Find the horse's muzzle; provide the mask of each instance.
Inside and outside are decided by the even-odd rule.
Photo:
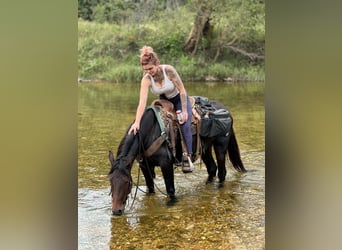
[[[114,210],[112,211],[112,215],[121,216],[123,214],[123,210],[121,209],[117,209],[119,210]]]

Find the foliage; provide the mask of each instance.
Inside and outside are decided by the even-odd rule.
[[[129,83],[139,82],[141,79],[143,73],[140,66],[134,65],[127,65],[119,64],[121,65],[116,65],[110,69],[102,75],[102,78],[105,79],[110,82],[118,83],[131,82]]]
[[[242,57],[241,54],[236,54],[236,52],[232,51],[229,46],[236,46],[247,52],[253,52],[259,55],[264,55],[265,29],[265,25],[264,21],[265,17],[265,5],[260,1],[252,0],[248,1],[236,0],[212,0],[212,11],[210,23],[214,27],[214,31],[212,45],[207,55],[213,54],[218,48],[224,50],[221,56],[223,57],[227,56],[227,52],[237,57]]]
[[[243,51],[260,55],[264,55],[265,32],[264,21],[265,15],[263,2],[254,0],[247,1],[239,0],[215,0],[211,1],[201,0],[148,0],[144,1],[112,0],[79,0],[78,44],[79,78],[100,79],[116,82],[140,81],[142,73],[138,60],[139,50],[143,45],[152,46],[159,56],[161,63],[174,65],[184,81],[198,81],[208,79],[242,81],[264,81],[264,61],[253,60],[233,49],[236,47]],[[210,36],[205,37],[201,40],[200,47],[195,55],[186,54],[182,48],[189,35],[196,15],[198,6],[202,1],[212,4],[212,13],[209,21],[213,28]]]
[[[134,14],[136,9],[137,9],[137,5],[131,1],[113,0],[101,0],[101,4],[94,6],[93,11],[94,12],[93,19],[95,21],[102,23],[106,22],[111,23],[124,23],[128,18]]]
[[[83,19],[84,20],[92,21],[93,19],[93,10],[100,2],[100,0],[78,0],[78,17]]]

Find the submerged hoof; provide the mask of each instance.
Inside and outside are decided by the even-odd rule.
[[[225,179],[220,179],[219,182],[221,184],[223,184],[225,181]]]
[[[224,186],[224,182],[219,182],[218,187],[219,188],[223,188]]]
[[[178,200],[177,199],[175,195],[170,195],[169,198],[170,198],[168,202],[167,201],[167,206],[171,206],[176,204]]]
[[[155,193],[154,189],[149,189],[148,194],[155,194]]]
[[[215,178],[212,177],[208,177],[207,182],[206,180],[206,184],[208,184],[213,183],[213,179]]]
[[[169,194],[170,201],[171,200],[175,200],[176,198],[175,194]]]

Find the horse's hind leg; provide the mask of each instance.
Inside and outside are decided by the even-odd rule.
[[[213,158],[212,153],[212,147],[210,144],[204,151],[202,155],[202,159],[205,164],[207,169],[208,175],[207,183],[211,183],[216,175],[217,170],[217,166]]]
[[[154,188],[154,183],[153,178],[155,178],[154,166],[149,168],[146,165],[142,164],[141,165],[141,169],[143,173],[148,190],[148,193],[155,193]]]
[[[226,173],[227,173],[225,163],[226,165],[226,160],[225,162],[226,156],[226,150],[227,150],[225,146],[218,144],[219,145],[214,145],[214,149],[216,157],[218,169],[218,174],[219,183],[223,183],[225,181]]]

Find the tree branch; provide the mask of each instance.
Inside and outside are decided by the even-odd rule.
[[[230,46],[235,43],[235,41],[239,38],[236,36],[234,36],[232,40],[228,42],[225,46]]]
[[[224,47],[228,48],[232,50],[237,53],[242,54],[242,55],[247,57],[254,61],[255,60],[257,59],[264,60],[264,55],[259,55],[254,53],[250,53],[242,49],[235,47],[231,45],[225,45]]]
[[[221,52],[221,48],[224,47],[229,46],[235,43],[235,42],[238,38],[239,37],[235,36],[227,43],[223,46],[222,43],[221,38],[222,40],[222,32],[219,32],[218,37],[218,43],[215,56],[213,60],[214,64],[217,60],[217,59],[219,56]]]

